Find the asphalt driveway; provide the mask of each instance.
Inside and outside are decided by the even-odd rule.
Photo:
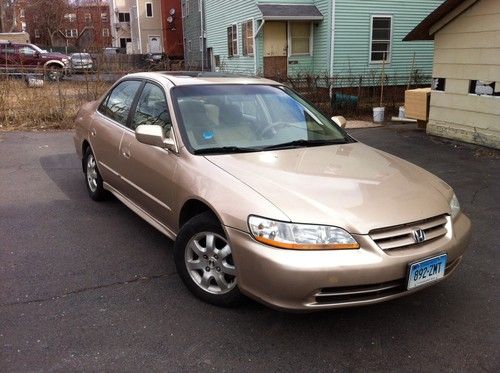
[[[469,250],[459,269],[446,281],[411,296],[387,303],[362,308],[306,314],[291,314],[274,311],[252,301],[234,309],[222,309],[197,301],[183,286],[175,271],[172,254],[172,243],[116,200],[96,204],[87,197],[79,161],[75,156],[70,133],[3,133],[0,139],[0,371],[150,371],[367,371],[500,371],[500,297],[498,275],[499,262],[500,152],[431,138],[409,126],[350,130],[355,137],[371,145],[407,159],[438,175],[454,187],[464,210],[473,221],[473,236]]]

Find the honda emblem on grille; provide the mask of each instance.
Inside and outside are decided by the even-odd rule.
[[[424,230],[420,229],[417,229],[413,231],[413,235],[416,243],[420,243],[424,241],[425,241],[425,234]]]

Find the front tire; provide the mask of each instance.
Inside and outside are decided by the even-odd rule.
[[[181,229],[174,244],[174,257],[177,270],[182,280],[187,287],[195,296],[204,301],[215,305],[225,307],[237,305],[243,298],[237,286],[236,270],[230,245],[222,228],[212,213],[202,213],[189,220]]]
[[[51,65],[46,68],[46,77],[48,81],[53,82],[61,81],[63,74],[62,68],[56,65]]]
[[[107,194],[103,186],[103,180],[101,176],[97,167],[97,162],[93,153],[89,146],[85,151],[83,164],[87,190],[90,197],[92,199],[95,201],[101,201],[105,199]]]

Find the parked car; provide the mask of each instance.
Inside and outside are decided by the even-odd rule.
[[[18,43],[14,43],[7,41],[0,41],[0,69],[11,74],[24,74],[36,72],[43,72],[47,79],[53,81],[61,79],[68,72],[70,64],[68,56],[60,53],[46,53],[34,44]]]
[[[70,55],[71,68],[73,72],[78,72],[93,71],[95,68],[95,62],[91,55],[88,53],[74,53]]]
[[[151,65],[155,65],[160,63],[166,59],[166,55],[163,53],[149,53],[145,55],[145,61]]]
[[[271,80],[198,73],[137,73],[121,78],[101,99],[84,105],[77,115],[74,143],[82,164],[89,196],[96,201],[104,199],[108,191],[174,242],[174,261],[181,279],[193,294],[208,302],[222,306],[236,304],[244,294],[273,307],[291,310],[312,310],[370,304],[404,296],[438,282],[451,274],[461,261],[470,236],[470,221],[462,212],[452,188],[434,175],[406,161],[358,142],[291,89]]]
[[[103,51],[105,56],[112,56],[120,53],[120,48],[114,47],[105,47]]]

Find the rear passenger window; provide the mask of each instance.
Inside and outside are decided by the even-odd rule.
[[[171,126],[171,121],[168,109],[166,98],[162,88],[154,84],[146,83],[137,104],[137,107],[130,126],[133,131],[140,125],[158,125],[163,127],[167,132]]]
[[[139,81],[123,81],[115,87],[112,91],[101,104],[99,108],[99,112],[108,117],[123,125],[126,125],[127,119],[135,96],[139,88],[142,83]]]

